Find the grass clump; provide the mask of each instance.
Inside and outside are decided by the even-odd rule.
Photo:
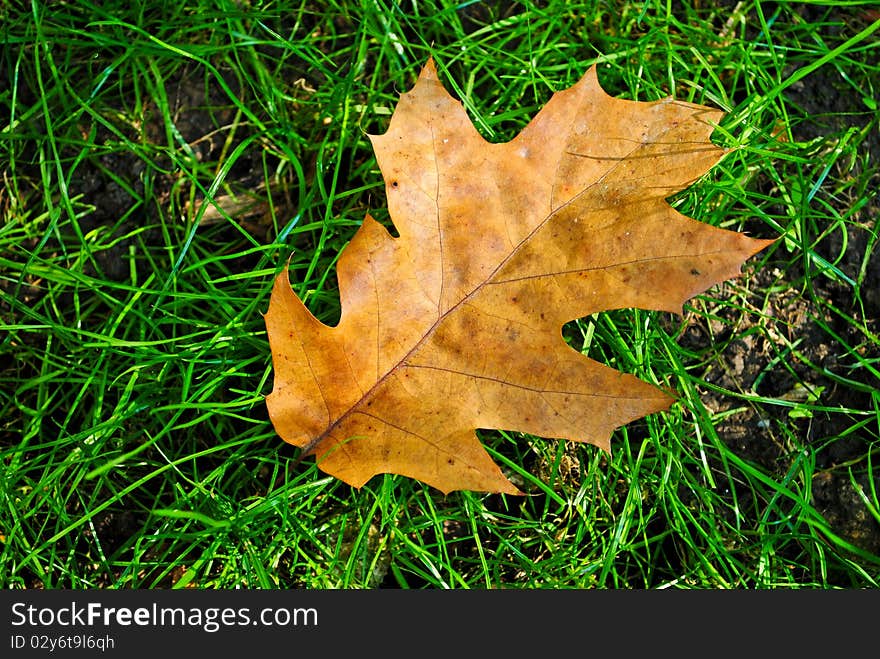
[[[784,3],[471,2],[199,2],[7,3],[0,11],[0,214],[0,466],[0,583],[9,588],[292,587],[877,588],[880,572],[880,430],[877,225],[879,16],[867,7],[828,8]],[[296,451],[276,438],[262,402],[272,383],[263,317],[273,276],[290,260],[291,281],[314,313],[329,324],[340,315],[333,264],[368,210],[385,221],[383,184],[365,133],[382,133],[395,104],[430,54],[486,139],[512,138],[556,90],[569,86],[594,62],[608,93],[641,101],[673,96],[727,111],[716,138],[732,152],[705,179],[672,200],[678,209],[705,222],[782,240],[751,263],[745,275],[691,301],[681,318],[635,310],[602,314],[566,326],[567,336],[590,357],[681,392],[673,409],[618,430],[610,460],[596,449],[501,432],[482,432],[486,446],[532,496],[515,498],[460,492],[446,496],[405,477],[378,476],[358,491],[320,473],[310,461],[292,469]]]

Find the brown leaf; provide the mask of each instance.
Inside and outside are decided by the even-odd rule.
[[[701,177],[724,153],[708,140],[721,112],[669,99],[648,103],[614,99],[600,90],[594,67],[572,88],[557,93],[517,137],[506,144],[488,144],[475,130],[460,103],[451,98],[439,83],[433,61],[427,62],[414,89],[402,95],[385,134],[370,136],[385,180],[390,214],[400,236],[396,239],[369,215],[341,256],[337,267],[342,313],[338,326],[328,327],[317,321],[291,290],[286,271],[276,278],[266,319],[275,372],[274,389],[266,401],[275,429],[284,440],[317,455],[319,468],[358,488],[379,472],[415,477],[445,492],[460,489],[520,494],[479,443],[475,428],[503,429],[590,443],[609,451],[613,428],[668,407],[674,398],[660,389],[586,358],[563,342],[562,324],[598,311],[631,307],[680,313],[683,301],[738,273],[742,262],[771,242],[708,226],[677,213],[664,199]]]

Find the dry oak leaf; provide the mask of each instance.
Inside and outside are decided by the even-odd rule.
[[[675,211],[664,199],[696,181],[724,154],[708,140],[722,112],[679,101],[634,102],[610,97],[598,85],[595,66],[572,88],[557,93],[513,141],[488,144],[473,127],[462,106],[440,84],[433,61],[428,61],[412,91],[402,94],[385,134],[370,136],[384,179],[391,218],[400,235],[396,238],[369,215],[341,255],[337,267],[342,314],[336,327],[322,325],[293,293],[286,269],[276,279],[265,319],[273,357],[274,387],[266,402],[275,429],[284,440],[314,454],[320,469],[358,488],[375,474],[395,473],[418,479],[446,493],[458,489],[520,494],[481,445],[474,429],[503,429],[594,444],[609,452],[612,429],[645,415],[666,409],[674,399],[662,390],[589,359],[566,344],[560,330],[566,322],[604,310],[632,307],[681,313],[683,301],[738,273],[743,262],[770,243],[695,221]]]

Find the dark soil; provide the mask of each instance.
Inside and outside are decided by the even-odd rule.
[[[860,324],[875,335],[880,329],[880,254],[871,252],[880,208],[876,197],[860,208],[858,191],[844,191],[832,198],[840,215],[849,217],[846,237],[835,231],[818,243],[818,252],[859,285],[854,296],[852,287],[829,277],[800,259],[780,270],[755,271],[750,288],[769,292],[760,311],[768,331],[749,333],[758,315],[741,315],[721,306],[714,310],[721,320],[712,323],[691,316],[681,341],[698,349],[709,340],[724,344],[726,327],[733,321],[743,338],[726,345],[705,375],[707,382],[732,391],[752,392],[769,397],[803,402],[813,393],[827,409],[870,411],[877,382],[869,380],[865,369],[849,369],[853,360],[845,346],[856,347],[864,361],[880,361],[880,351],[855,328]],[[871,492],[870,475],[852,473],[846,467],[850,461],[865,457],[872,437],[858,431],[842,436],[859,420],[844,413],[816,413],[809,417],[791,419],[788,407],[749,407],[727,418],[716,429],[720,437],[742,457],[782,477],[791,461],[791,445],[771,430],[775,427],[793,427],[813,453],[817,475],[812,485],[813,505],[824,515],[834,530],[854,545],[880,555],[880,525],[870,515],[852,481],[865,492]],[[880,141],[876,113],[868,112],[863,101],[832,66],[824,66],[793,85],[785,94],[792,107],[803,108],[805,119],[791,125],[793,139],[799,142],[816,142],[818,149],[834,147],[825,137],[873,125],[862,144],[863,160],[855,164],[851,175],[859,175],[858,167],[874,167],[869,188],[880,189]],[[709,391],[702,393],[707,408],[719,412],[741,406],[740,402]],[[816,20],[826,9],[803,7],[804,20]],[[831,374],[864,384],[863,389],[841,385]],[[786,354],[781,346],[797,341],[797,353]],[[767,194],[776,194],[769,182],[763,181]],[[845,16],[842,26],[861,18]],[[874,488],[880,488],[880,478],[874,476]]]

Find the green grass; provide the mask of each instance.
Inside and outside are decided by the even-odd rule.
[[[868,2],[838,8],[748,0],[716,9],[714,3],[534,2],[252,2],[53,3],[33,1],[0,4],[0,176],[0,584],[7,588],[344,587],[836,588],[880,586],[880,358],[877,239],[880,16]],[[605,313],[568,325],[565,334],[590,357],[680,392],[674,408],[618,430],[610,459],[595,448],[501,432],[480,432],[488,449],[530,496],[514,498],[459,491],[448,496],[402,476],[376,476],[359,491],[326,476],[274,434],[263,401],[273,382],[263,319],[273,277],[290,258],[291,280],[312,311],[328,324],[340,316],[333,264],[367,212],[386,222],[384,188],[366,133],[382,133],[400,92],[410,88],[427,56],[434,55],[444,85],[463,100],[481,134],[495,142],[513,137],[548,99],[597,62],[602,85],[613,95],[645,101],[671,95],[729,112],[715,138],[732,152],[707,177],[672,200],[681,211],[709,223],[781,240],[747,264],[745,275],[689,302],[682,317],[632,310]]]

